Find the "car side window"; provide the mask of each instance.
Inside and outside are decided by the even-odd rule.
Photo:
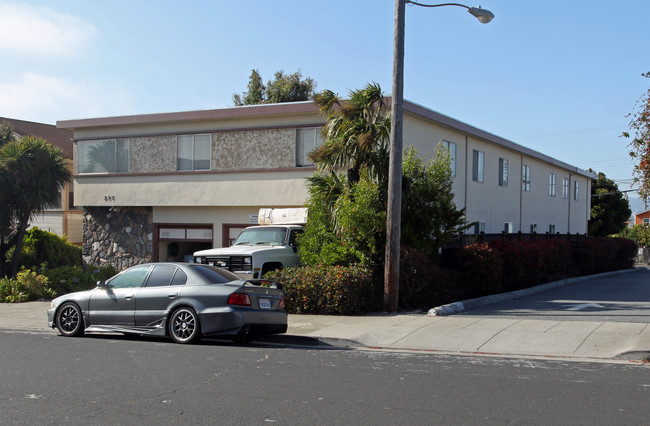
[[[145,279],[150,268],[150,266],[142,266],[129,269],[122,273],[116,276],[107,283],[109,288],[134,288],[141,287]]]
[[[303,233],[304,231],[300,229],[294,229],[296,230],[292,230],[290,236],[289,241],[289,245],[293,246],[297,245],[297,237]]]
[[[177,269],[172,280],[171,286],[178,285],[182,285],[186,284],[187,280],[187,275],[182,270],[178,269]]]
[[[152,287],[169,286],[175,273],[177,269],[175,266],[169,265],[155,265],[146,283],[145,287]]]

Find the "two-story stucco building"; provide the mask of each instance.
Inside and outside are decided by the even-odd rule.
[[[180,260],[200,249],[227,246],[245,226],[254,222],[259,208],[303,206],[307,198],[306,178],[315,172],[306,155],[321,141],[320,130],[326,121],[312,101],[196,111],[60,121],[56,126],[74,131],[74,167],[76,204],[84,208],[84,260],[89,263],[112,262],[121,267],[145,261]],[[466,209],[467,222],[477,222],[476,231],[495,232],[586,233],[590,209],[589,191],[592,174],[424,107],[404,102],[404,146],[413,145],[422,156],[431,155],[440,145],[449,148],[452,154],[453,186],[457,207]]]

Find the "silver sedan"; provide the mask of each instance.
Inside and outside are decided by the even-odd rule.
[[[287,315],[284,309],[284,294],[281,284],[266,280],[245,280],[227,270],[207,265],[187,263],[154,263],[134,266],[105,281],[99,281],[95,289],[67,294],[54,299],[48,312],[48,326],[58,329],[62,336],[80,336],[87,332],[118,332],[128,334],[145,334],[171,337],[176,343],[187,343],[196,342],[203,336],[223,336],[240,343],[248,342],[260,334],[284,333],[287,329]]]

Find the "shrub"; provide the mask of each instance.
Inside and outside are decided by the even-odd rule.
[[[0,282],[0,301],[5,302],[14,303],[53,297],[53,291],[48,286],[48,278],[33,271],[27,270],[21,270],[14,279],[3,278]]]
[[[20,260],[20,265],[25,268],[36,268],[45,262],[49,265],[59,266],[82,265],[82,249],[74,244],[69,243],[65,237],[60,237],[53,233],[35,227],[28,230],[25,236],[23,249]],[[6,256],[8,260],[13,256],[14,248],[11,248]]]
[[[487,244],[481,243],[477,243],[466,247],[458,254],[455,267],[458,277],[455,290],[458,298],[470,298],[495,293],[503,292],[503,283],[502,268],[503,262],[499,252]]]
[[[340,314],[344,315],[361,313],[369,311],[372,291],[372,272],[367,268],[356,266],[330,266],[322,265],[318,266],[292,267],[267,273],[265,277],[283,283],[284,288],[287,312],[302,314]]]
[[[106,264],[101,266],[90,266],[84,269],[80,266],[63,266],[49,269],[45,267],[40,268],[41,273],[48,278],[50,287],[56,296],[72,292],[95,288],[97,281],[108,279],[117,273],[116,268],[110,264]]]

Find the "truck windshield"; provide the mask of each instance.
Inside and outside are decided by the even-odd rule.
[[[233,245],[269,245],[276,246],[285,244],[287,229],[279,227],[267,227],[263,228],[251,228],[243,230],[236,240]]]

